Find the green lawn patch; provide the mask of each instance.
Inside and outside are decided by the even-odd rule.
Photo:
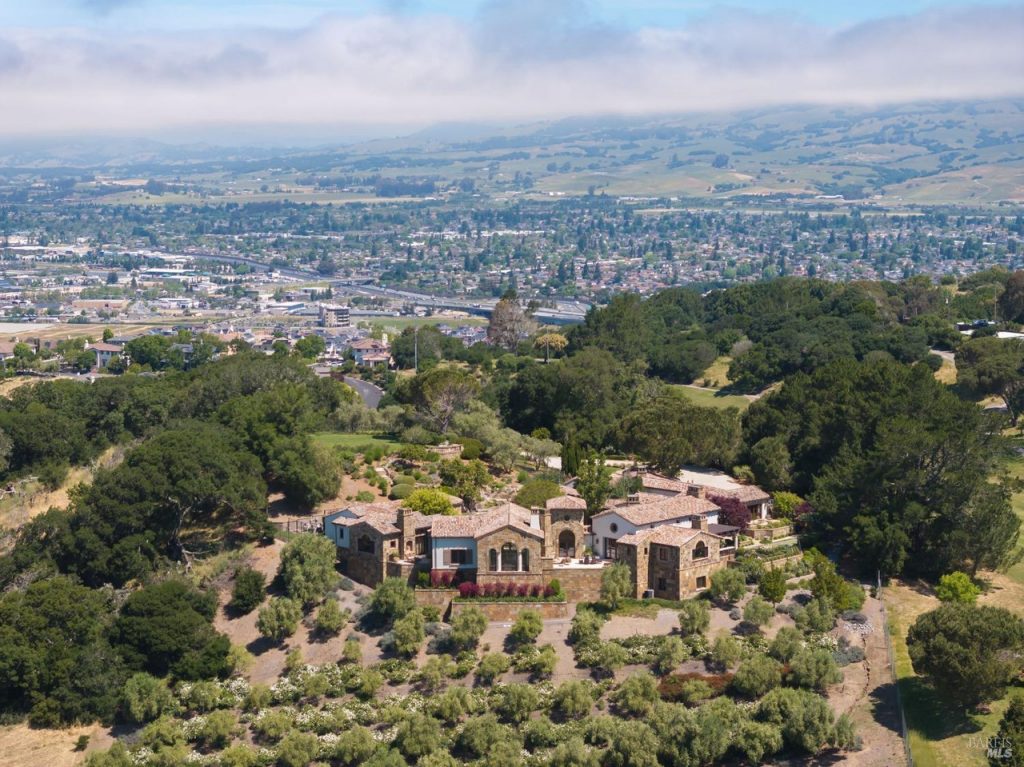
[[[749,407],[750,401],[747,397],[740,395],[720,395],[718,390],[698,388],[682,385],[675,385],[673,388],[690,400],[693,404],[704,407],[726,408],[735,407],[744,410]]]
[[[375,447],[379,447],[388,450],[398,447],[401,443],[387,436],[381,435],[320,432],[313,435],[315,441],[328,447],[338,447],[360,453]]]

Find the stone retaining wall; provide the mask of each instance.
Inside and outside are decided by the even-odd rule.
[[[478,608],[487,616],[488,620],[495,622],[513,622],[521,612],[528,609],[538,611],[544,620],[569,618],[572,613],[571,605],[566,602],[493,602],[482,599],[474,599],[465,601],[452,601],[451,606],[451,617],[470,607]]]

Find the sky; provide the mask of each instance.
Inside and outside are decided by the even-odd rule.
[[[223,142],[283,141],[282,137],[398,135],[441,122],[511,124],[587,115],[636,115],[729,110],[787,104],[875,105],[935,99],[988,99],[1024,96],[1024,0],[999,4],[913,0],[739,0],[729,3],[701,0],[153,0],[0,0],[0,138],[128,136],[194,140],[208,134]]]

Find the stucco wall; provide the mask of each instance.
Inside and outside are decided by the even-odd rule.
[[[477,545],[474,539],[469,537],[462,538],[444,538],[430,539],[432,569],[444,569],[448,567],[455,567],[455,565],[446,566],[443,560],[445,551],[451,549],[467,549],[470,553],[470,560],[461,567],[477,568]]]

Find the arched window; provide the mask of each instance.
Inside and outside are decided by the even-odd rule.
[[[372,538],[364,534],[359,537],[357,543],[357,551],[364,553],[375,553],[375,544]]]
[[[562,557],[575,558],[575,537],[572,531],[568,530],[563,530],[558,537],[558,555]]]
[[[520,551],[521,555],[521,570],[525,572],[530,570],[529,559],[530,553],[528,549],[524,548]]]
[[[488,567],[491,572],[498,572],[498,554],[497,549],[491,548],[488,555]]]
[[[708,556],[708,547],[703,541],[699,541],[693,550],[692,556],[693,560],[705,558]]]
[[[610,526],[610,530],[612,533],[616,533],[618,531],[618,527],[617,523],[611,523]]]
[[[507,543],[502,546],[500,554],[500,570],[504,572],[513,572],[518,570],[518,552],[513,543]]]

